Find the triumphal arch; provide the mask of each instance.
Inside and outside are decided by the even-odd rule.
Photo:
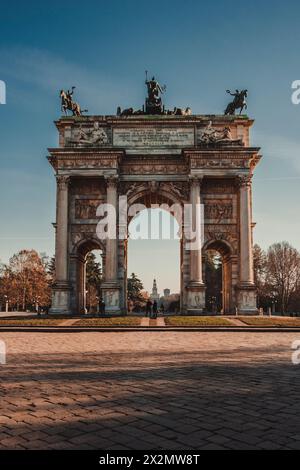
[[[127,314],[127,239],[118,235],[126,233],[128,220],[119,218],[119,196],[126,196],[128,204],[141,203],[150,208],[152,204],[203,205],[202,220],[197,222],[204,227],[203,241],[197,249],[187,249],[185,237],[181,237],[180,263],[181,271],[181,314],[200,314],[205,312],[205,296],[206,288],[203,265],[204,254],[208,250],[217,250],[222,257],[223,275],[222,285],[223,313],[255,314],[257,310],[253,270],[252,245],[252,177],[254,169],[260,158],[259,148],[251,146],[248,133],[254,121],[243,115],[235,115],[233,110],[223,115],[193,115],[188,107],[184,110],[176,108],[171,112],[164,109],[158,94],[163,91],[152,88],[148,80],[148,97],[142,110],[135,111],[131,108],[122,111],[119,107],[116,115],[82,115],[80,109],[74,110],[71,96],[65,95],[65,107],[73,111],[74,116],[64,116],[55,122],[59,135],[59,144],[57,148],[50,148],[48,158],[55,171],[57,184],[56,241],[56,277],[54,285],[51,312],[76,314],[85,312],[85,261],[87,253],[94,249],[101,249],[103,262],[103,280],[100,289],[106,305],[106,312],[113,314]],[[98,237],[99,207],[105,202],[116,208],[117,235],[104,240]]]

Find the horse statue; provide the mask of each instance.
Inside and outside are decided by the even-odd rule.
[[[73,85],[70,92],[70,90],[65,91],[63,90],[60,91],[61,105],[61,111],[66,115],[67,115],[67,111],[71,111],[73,116],[79,116],[83,114],[81,113],[88,112],[88,110],[81,110],[79,103],[73,101],[72,95],[73,95],[75,87]]]
[[[241,116],[242,111],[247,108],[247,103],[246,101],[248,90],[240,90],[242,91],[236,90],[234,94],[233,92],[232,94],[230,90],[226,90],[227,93],[234,97],[233,101],[228,104],[224,112],[225,115],[233,115],[235,114],[235,110],[240,109],[239,115],[240,114]]]

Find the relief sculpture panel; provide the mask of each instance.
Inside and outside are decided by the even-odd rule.
[[[101,200],[97,199],[77,199],[75,202],[75,218],[78,219],[94,219],[97,217],[96,214],[97,208],[101,202]]]

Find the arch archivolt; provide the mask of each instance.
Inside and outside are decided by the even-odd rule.
[[[95,233],[89,232],[77,232],[73,234],[72,241],[72,248],[70,251],[71,256],[76,256],[80,255],[85,256],[89,252],[96,249],[101,250],[104,255],[105,251],[105,244],[99,240]]]
[[[238,253],[238,238],[233,229],[223,229],[221,225],[213,227],[205,227],[204,232],[204,239],[203,250],[208,249],[207,247],[212,244],[219,245],[223,251],[227,249],[230,254],[235,255]]]

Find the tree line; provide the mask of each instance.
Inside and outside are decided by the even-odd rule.
[[[273,312],[287,313],[300,312],[300,252],[285,241],[270,246],[266,251],[256,244],[253,249],[254,276],[258,297],[258,306],[266,311],[271,308]],[[55,277],[55,268],[54,257],[50,258],[33,250],[21,250],[10,258],[9,263],[0,265],[0,305],[4,311],[7,303],[9,310],[36,310],[37,305],[47,310],[51,303],[51,285]],[[102,269],[93,252],[87,255],[86,263],[87,291],[87,308],[96,306],[101,293]],[[220,287],[219,276],[221,268],[220,263],[210,261],[206,278],[210,299],[218,299],[220,295]],[[142,282],[134,275],[128,279],[128,300],[144,303],[145,299]],[[209,278],[215,282],[207,282]]]
[[[19,311],[36,311],[37,309],[47,311],[51,304],[51,286],[55,278],[55,261],[54,257],[50,258],[44,253],[40,254],[34,250],[26,250],[24,249],[13,255],[7,264],[0,264],[0,311],[5,309]],[[87,298],[87,304],[88,308],[97,306],[101,284],[102,274],[100,263],[97,262],[95,254],[91,252],[87,256],[86,260]]]
[[[285,313],[300,312],[300,254],[298,250],[285,241],[284,242],[276,243],[272,245],[266,250],[261,249],[259,245],[254,245],[253,254],[255,283],[257,287],[258,301],[258,306],[267,310],[270,308],[274,311]]]

